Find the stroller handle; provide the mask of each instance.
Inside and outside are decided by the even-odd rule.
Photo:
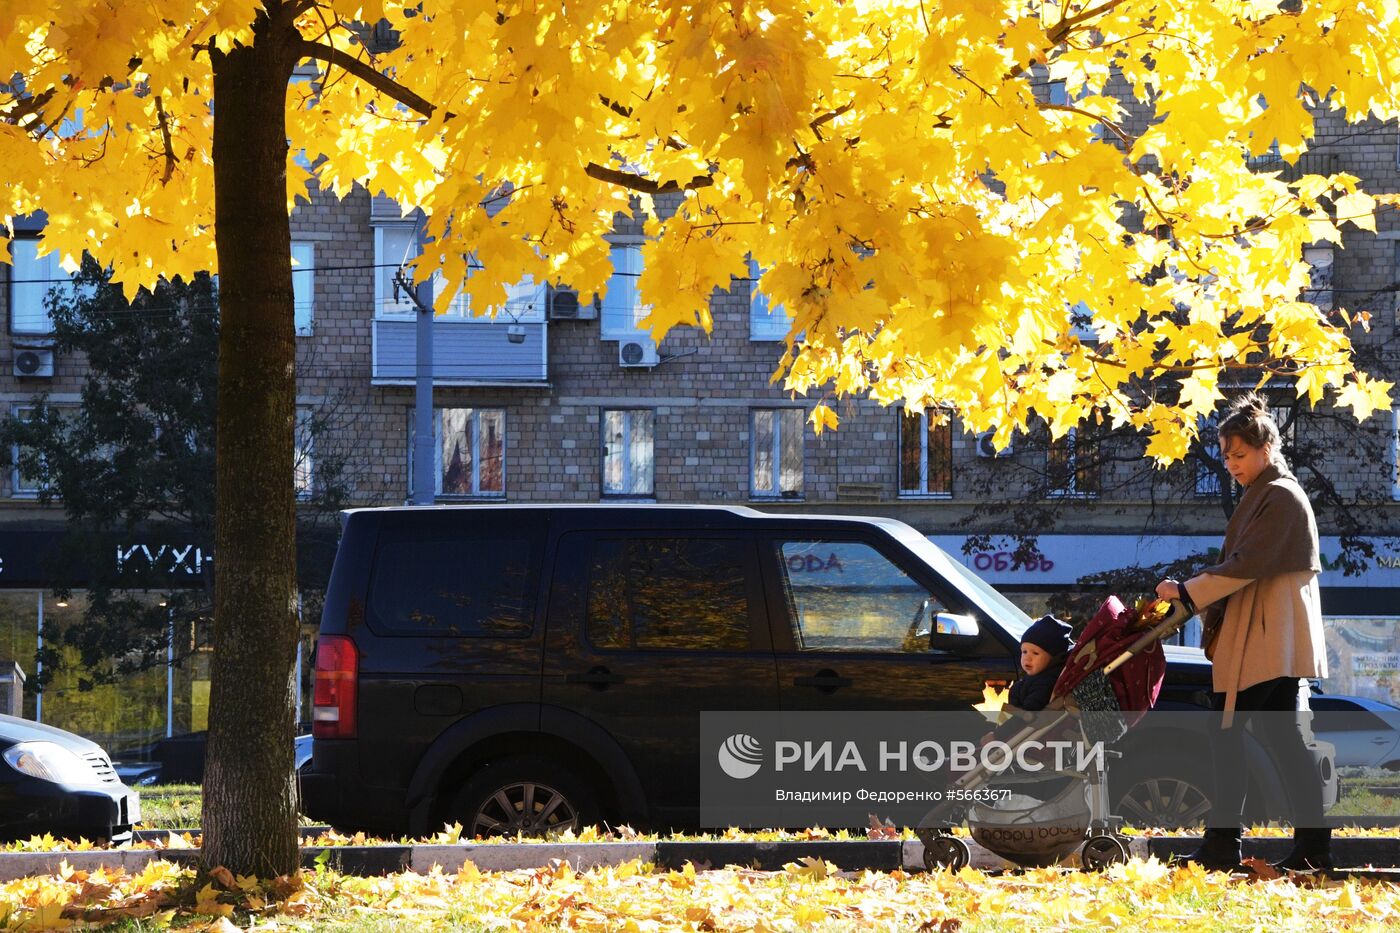
[[[1170,599],[1171,610],[1164,619],[1145,632],[1120,655],[1103,668],[1105,675],[1110,674],[1141,651],[1178,631],[1192,615],[1179,599]]]

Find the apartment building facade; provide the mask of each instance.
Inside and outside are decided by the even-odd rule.
[[[1054,443],[1034,430],[1003,451],[963,429],[955,413],[909,413],[858,399],[840,400],[841,427],[817,436],[806,419],[815,399],[794,397],[771,379],[786,347],[789,318],[763,296],[757,268],[712,298],[713,331],[677,330],[656,345],[640,327],[641,224],[620,220],[610,245],[614,274],[600,299],[527,281],[491,319],[459,300],[434,322],[434,498],[441,503],[630,501],[743,505],[761,509],[885,515],[907,521],[1034,612],[1087,575],[1198,554],[1217,543],[1224,528],[1219,474],[1200,461],[1154,470],[1133,439],[1099,437],[1089,425]],[[326,423],[314,440],[302,435],[298,484],[309,492],[320,457],[342,461],[351,505],[393,505],[411,498],[416,311],[393,277],[412,249],[415,222],[395,205],[358,188],[342,200],[320,194],[296,210],[292,223],[300,409]],[[1400,666],[1400,493],[1394,412],[1383,413],[1358,426],[1348,415],[1300,410],[1286,388],[1277,397],[1279,416],[1290,425],[1287,447],[1307,452],[1305,482],[1323,476],[1336,497],[1318,505],[1326,563],[1322,581],[1335,690],[1391,697],[1391,677]],[[19,413],[41,392],[58,403],[78,403],[85,362],[52,353],[42,296],[66,278],[54,259],[36,256],[41,220],[16,226],[11,266],[0,266],[0,309],[9,343],[0,347],[0,403]],[[0,653],[26,664],[45,624],[65,624],[82,608],[80,591],[57,605],[39,546],[63,530],[62,505],[40,505],[33,481],[12,465],[0,483]],[[1400,373],[1400,217],[1383,212],[1377,234],[1350,233],[1342,250],[1318,245],[1306,254],[1315,271],[1313,297],[1320,305],[1371,311],[1370,329],[1353,335],[1372,372]],[[95,708],[70,684],[58,682],[47,697],[51,720],[98,736],[199,728],[208,684],[195,665],[141,675]],[[1400,132],[1393,126],[1350,126],[1323,114],[1314,151],[1300,167],[1257,159],[1259,171],[1352,171],[1374,190],[1400,192]],[[174,581],[203,571],[209,556],[185,541],[126,541],[127,558],[162,562]],[[1343,572],[1342,547],[1374,550],[1359,575]],[[1016,553],[1016,534],[1039,533],[1035,559]],[[141,707],[139,724],[122,718]]]

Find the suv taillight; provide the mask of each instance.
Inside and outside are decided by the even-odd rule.
[[[357,723],[356,708],[358,653],[352,638],[341,635],[324,635],[319,638],[316,649],[312,733],[314,738],[355,738]]]

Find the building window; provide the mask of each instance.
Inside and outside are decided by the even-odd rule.
[[[313,452],[314,438],[314,413],[311,408],[298,406],[296,413],[294,440],[294,489],[298,499],[309,499],[314,493],[314,456]]]
[[[805,410],[798,408],[753,409],[751,415],[751,495],[756,498],[801,498],[803,494],[804,464],[804,432]]]
[[[10,322],[11,332],[15,334],[47,335],[53,332],[52,321],[45,302],[53,288],[72,284],[72,276],[61,267],[59,256],[55,251],[39,257],[39,239],[24,237],[10,240],[11,257]]]
[[[403,267],[418,254],[416,224],[395,223],[375,226],[376,301],[375,305],[378,316],[392,318],[411,317],[417,310],[407,290],[395,287],[395,278],[402,268],[406,275],[410,272]],[[436,320],[461,319],[470,315],[470,305],[460,291],[453,299],[443,315],[438,315]],[[443,287],[442,275],[435,273],[433,277],[433,296],[438,295]],[[468,257],[467,274],[470,278],[473,261]]]
[[[25,472],[22,468],[20,458],[24,448],[16,444],[11,446],[11,463],[10,492],[12,497],[29,498],[37,497],[43,488],[43,477]],[[12,406],[12,414],[16,419],[32,420],[34,413],[33,407],[26,405]]]
[[[441,497],[502,497],[505,493],[505,417],[503,409],[479,408],[437,408],[433,415],[435,495]],[[408,411],[409,425],[409,491],[412,496],[414,411]]]
[[[643,266],[640,242],[612,244],[610,255],[614,271],[608,282],[600,319],[601,338],[611,340],[625,340],[637,338],[649,338],[649,333],[640,326],[640,321],[652,310],[641,302],[638,285]]]
[[[777,341],[786,339],[792,323],[792,318],[781,304],[774,305],[758,286],[763,271],[751,256],[748,260],[748,269],[750,285],[750,340],[755,341]]]
[[[1393,500],[1400,501],[1400,408],[1392,409],[1392,421],[1389,447],[1391,460],[1390,464],[1392,483],[1391,495]]]
[[[313,331],[315,282],[315,247],[313,242],[295,241],[291,243],[292,265],[292,277],[295,319],[295,332],[297,336],[310,336]]]
[[[1221,490],[1219,473],[1209,461],[1221,462],[1221,456],[1217,431],[1219,418],[1217,414],[1200,419],[1199,434],[1199,441],[1202,457],[1196,468],[1195,487],[1195,495],[1202,497],[1218,497]]]
[[[374,227],[375,249],[376,283],[375,306],[377,315],[384,317],[411,315],[416,308],[408,296],[401,289],[396,291],[395,278],[401,266],[416,255],[415,236],[415,226],[407,224],[388,224]]]
[[[1047,474],[1050,496],[1095,497],[1101,492],[1100,473],[1091,434],[1073,428],[1060,438],[1051,440],[1047,452]]]
[[[376,273],[375,308],[378,317],[394,319],[413,316],[417,308],[404,288],[395,291],[395,277],[402,266],[417,255],[416,228],[413,224],[394,223],[375,225]],[[461,289],[455,294],[444,312],[435,318],[438,322],[517,323],[538,323],[546,320],[546,286],[527,276],[519,282],[507,287],[505,305],[497,309],[495,318],[486,314],[474,316],[472,302],[468,293]],[[470,278],[483,267],[475,254],[466,256],[466,279]],[[433,295],[440,295],[446,284],[442,274],[435,273],[433,277]]]
[[[1334,252],[1331,245],[1304,248],[1303,259],[1308,264],[1310,280],[1309,285],[1302,293],[1302,299],[1314,305],[1321,311],[1330,311],[1333,307],[1333,270]]]
[[[926,410],[918,413],[905,411],[900,413],[900,482],[899,491],[901,496],[929,496],[950,497],[952,492],[952,413]]]
[[[647,409],[609,409],[602,412],[601,426],[602,436],[602,492],[604,496],[637,497],[654,497],[654,411]]]

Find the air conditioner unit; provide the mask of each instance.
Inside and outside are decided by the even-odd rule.
[[[48,349],[16,348],[13,359],[13,375],[18,377],[51,378],[54,373],[54,355],[52,350]]]
[[[1010,456],[1013,452],[1013,444],[1009,442],[1005,447],[999,450],[994,445],[995,430],[989,430],[978,434],[976,438],[976,448],[978,456],[984,458],[998,458]]]
[[[589,320],[596,319],[598,314],[598,304],[596,300],[585,303],[580,301],[578,293],[572,289],[551,287],[549,291],[548,301],[549,317],[554,320]]]
[[[659,361],[659,356],[656,344],[649,340],[626,340],[619,343],[619,366],[625,368],[655,367]]]

